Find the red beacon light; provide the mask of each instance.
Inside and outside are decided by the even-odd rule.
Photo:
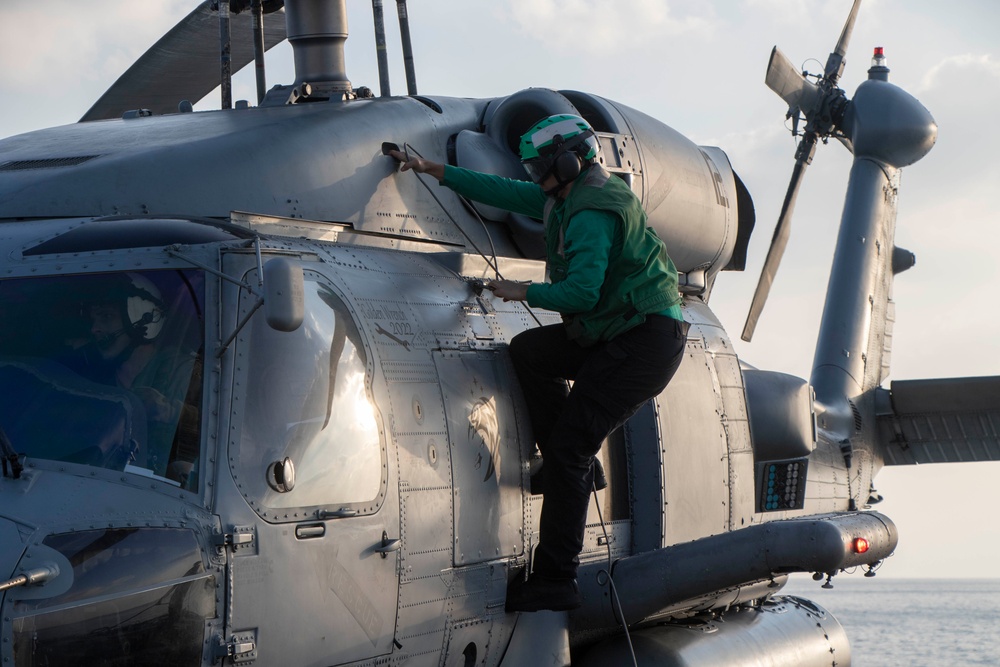
[[[859,554],[866,553],[869,549],[869,542],[865,538],[859,537],[853,539],[851,543],[851,547],[853,552]]]
[[[868,75],[870,80],[888,81],[889,69],[886,63],[886,59],[883,47],[879,46],[874,48],[874,53],[871,62],[871,67],[868,71]]]
[[[884,52],[884,47],[878,46],[874,47],[874,51],[871,63],[872,67],[886,67],[886,58]]]

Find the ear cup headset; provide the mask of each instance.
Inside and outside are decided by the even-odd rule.
[[[127,273],[128,283],[125,287],[125,315],[123,322],[129,330],[129,334],[133,341],[140,343],[153,341],[157,337],[162,329],[165,320],[164,313],[165,307],[159,291],[153,283],[146,277],[136,273]]]
[[[107,346],[123,335],[127,335],[133,345],[150,342],[156,339],[163,327],[165,320],[165,307],[158,289],[147,277],[131,272],[120,276],[116,276],[103,287],[97,297],[83,304],[84,316],[88,307],[103,304],[110,304],[119,312],[123,328],[104,334],[98,344]]]
[[[556,150],[553,155],[551,172],[561,184],[570,182],[579,176],[585,162],[590,162],[583,157],[590,150],[590,146],[585,143],[588,138],[596,136],[592,129],[577,135],[568,140],[563,140],[561,135],[557,135],[552,139]]]

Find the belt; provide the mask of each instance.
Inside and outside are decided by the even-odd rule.
[[[646,323],[659,322],[662,324],[673,324],[673,331],[676,335],[686,337],[689,331],[690,325],[687,321],[679,320],[670,316],[657,313],[658,314],[651,314],[646,316]],[[635,311],[636,315],[639,312]]]

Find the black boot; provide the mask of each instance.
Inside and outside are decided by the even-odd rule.
[[[508,585],[505,608],[506,612],[533,612],[542,610],[565,611],[580,608],[581,600],[578,585],[576,579],[553,578],[533,573],[526,581],[520,575]]]

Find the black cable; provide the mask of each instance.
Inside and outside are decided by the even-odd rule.
[[[483,253],[443,204],[426,182],[418,177],[418,181],[422,184],[435,201],[478,254],[484,259],[493,271],[498,280],[503,279],[499,271],[495,246],[490,233],[485,223],[471,204],[468,205],[482,226],[486,234],[491,246],[493,261]],[[409,152],[411,149],[419,158],[423,159],[422,155],[408,143],[404,142],[403,146],[403,150],[407,163],[410,159]],[[468,204],[468,200],[460,195],[459,196]]]
[[[606,578],[606,582],[609,587],[612,601],[612,610],[622,627],[632,659],[633,667],[638,667],[637,661],[627,624],[611,573],[613,566],[611,547],[611,542],[609,538],[597,494],[596,486],[591,486],[608,553],[608,569],[598,571],[598,585],[604,585],[600,580],[602,573]]]
[[[480,250],[450,212],[436,195],[431,187],[414,171],[418,181],[429,193],[444,213],[494,272],[496,279],[500,281],[504,279],[499,270],[497,256],[494,243],[485,222],[466,197],[456,193],[467,205],[484,229],[491,246],[493,261]],[[410,161],[409,152],[410,150],[423,160],[422,155],[408,143],[404,142],[403,151],[407,162]],[[542,323],[525,300],[523,306],[540,327]]]

